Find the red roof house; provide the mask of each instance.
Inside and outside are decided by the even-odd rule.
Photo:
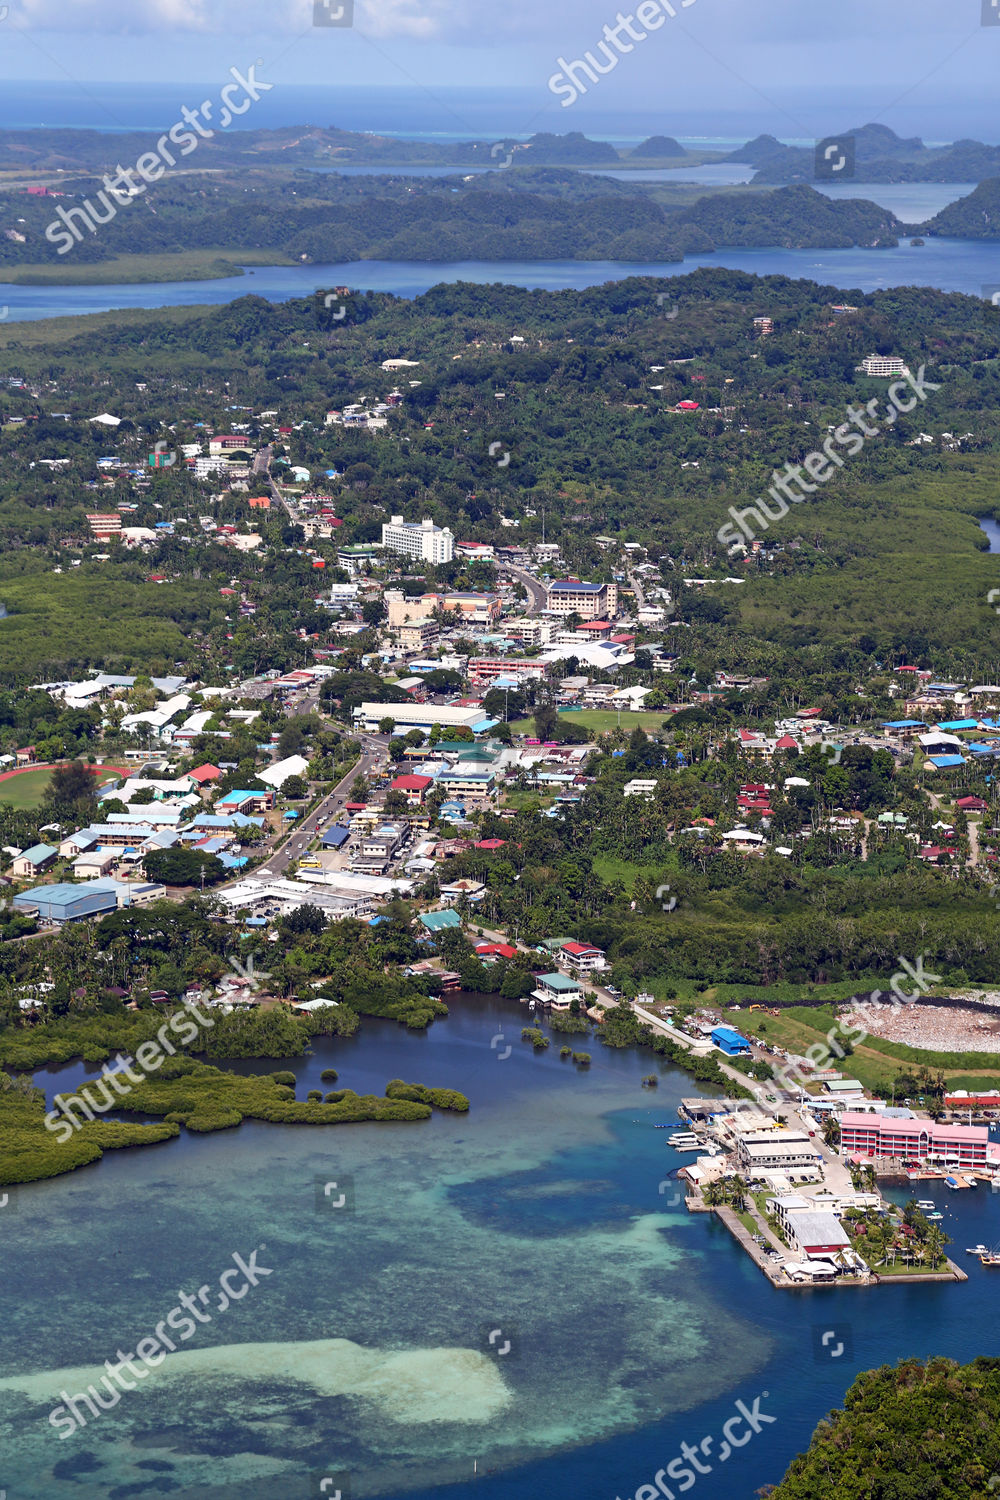
[[[416,774],[404,774],[395,778],[390,786],[392,790],[404,793],[409,804],[417,806],[422,805],[429,789],[433,784],[433,778],[429,776]]]
[[[191,779],[197,782],[199,786],[204,786],[220,778],[222,774],[221,769],[207,762],[188,773]]]

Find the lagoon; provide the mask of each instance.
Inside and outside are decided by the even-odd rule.
[[[893,249],[877,250],[861,248],[834,250],[736,249],[689,256],[681,263],[628,263],[604,261],[466,262],[451,263],[359,261],[331,265],[254,267],[242,275],[207,281],[108,285],[34,286],[0,283],[1,316],[11,322],[99,312],[117,308],[154,308],[178,305],[219,305],[252,293],[276,302],[313,295],[317,290],[341,283],[363,290],[377,290],[412,299],[436,285],[461,281],[555,290],[567,288],[582,289],[633,276],[654,276],[667,282],[703,266],[721,266],[762,276],[773,275],[810,279],[839,292],[870,292],[901,285],[925,286],[982,297],[985,286],[997,283],[997,248],[992,243],[932,238],[920,249],[905,241]]]
[[[332,1064],[342,1086],[381,1090],[391,1076],[462,1088],[473,1100],[469,1116],[438,1115],[426,1124],[301,1129],[260,1125],[118,1154],[68,1177],[20,1189],[0,1216],[6,1314],[0,1329],[0,1446],[7,1494],[87,1500],[171,1494],[181,1500],[318,1495],[322,1476],[350,1474],[351,1496],[406,1496],[419,1500],[627,1500],[687,1443],[716,1439],[739,1399],[776,1419],[729,1459],[698,1479],[698,1500],[731,1500],[777,1478],[859,1370],[909,1354],[988,1354],[996,1290],[989,1271],[967,1261],[968,1284],[775,1292],[713,1216],[686,1214],[669,1173],[683,1162],[653,1125],[676,1122],[679,1098],[696,1091],[687,1076],[649,1056],[589,1046],[594,1065],[586,1072],[558,1060],[558,1040],[542,1055],[519,1041],[524,1008],[492,997],[454,996],[449,1017],[422,1036],[366,1017],[356,1038],[327,1040],[294,1065],[300,1098]],[[183,1377],[136,1391],[64,1442],[46,1421],[63,1383],[46,1373],[88,1369],[135,1347],[177,1303],[179,1291],[214,1285],[233,1255],[259,1248],[271,1278],[202,1327],[185,1347]],[[1000,1241],[1000,1197],[933,1190],[957,1246]],[[346,1189],[354,1212],[326,1210],[321,1184]],[[74,1086],[83,1068],[48,1075],[47,1092]],[[640,1087],[651,1069],[661,1078],[655,1094]],[[256,1072],[288,1063],[237,1065]]]

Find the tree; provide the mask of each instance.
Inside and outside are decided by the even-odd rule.
[[[46,803],[55,809],[72,809],[74,816],[87,816],[86,809],[96,806],[96,779],[83,762],[76,760],[53,770],[46,793]]]
[[[288,799],[295,800],[303,798],[308,794],[308,784],[300,775],[290,775],[282,784],[282,794]]]
[[[320,935],[326,927],[326,918],[322,909],[310,904],[305,904],[280,919],[280,928],[284,933],[295,936],[310,934]]]
[[[201,884],[203,879],[206,887],[218,883],[226,874],[225,865],[213,854],[208,854],[195,849],[174,848],[152,851],[144,856],[143,865],[147,878],[168,885],[184,886]]]
[[[552,740],[556,733],[558,725],[558,715],[554,706],[550,704],[543,704],[536,708],[534,716],[534,725],[536,737],[544,742]]]
[[[386,616],[386,609],[382,599],[378,598],[365,601],[361,611],[363,620],[368,626],[378,626]]]
[[[395,727],[395,721],[393,718],[386,716],[379,721],[378,732],[383,735],[392,735]]]

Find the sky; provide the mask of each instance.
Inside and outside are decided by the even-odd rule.
[[[256,64],[258,76],[280,87],[324,85],[330,89],[407,87],[428,93],[516,88],[524,94],[525,128],[586,129],[588,122],[619,110],[657,110],[668,133],[671,119],[693,112],[767,123],[781,137],[809,139],[873,120],[937,141],[972,134],[1000,140],[1000,0],[948,0],[671,0],[675,13],[618,59],[614,70],[571,102],[548,84],[562,66],[596,49],[607,26],[642,9],[643,0],[621,11],[605,0],[349,0],[9,0],[0,27],[0,79],[64,81],[85,90],[105,81],[162,91],[164,86],[225,82],[230,69]],[[314,4],[353,7],[353,25],[314,25]],[[996,23],[983,25],[984,6]]]

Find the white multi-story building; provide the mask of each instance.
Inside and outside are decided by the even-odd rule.
[[[867,375],[878,377],[889,377],[905,373],[907,368],[905,362],[902,358],[876,355],[872,354],[863,359],[862,368]]]
[[[452,562],[454,555],[454,536],[448,528],[437,528],[430,518],[425,518],[419,523],[406,523],[402,516],[393,516],[389,523],[382,523],[382,545],[387,549],[427,563],[438,564]]]

